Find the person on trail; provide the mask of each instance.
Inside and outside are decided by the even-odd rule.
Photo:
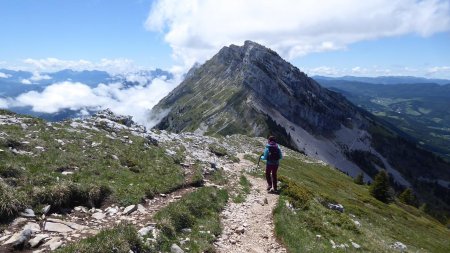
[[[266,161],[266,179],[268,184],[267,191],[276,193],[277,191],[277,171],[279,166],[279,162],[282,158],[282,153],[276,142],[276,138],[274,136],[270,136],[268,139],[268,143],[265,148],[263,155],[262,154],[261,159]]]

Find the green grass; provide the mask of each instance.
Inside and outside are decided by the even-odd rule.
[[[388,246],[397,241],[407,244],[409,252],[450,252],[450,231],[437,221],[418,209],[398,202],[385,204],[370,196],[367,186],[354,184],[351,178],[340,172],[330,167],[317,164],[303,162],[301,158],[285,157],[281,164],[279,173],[283,182],[282,188],[282,194],[274,214],[276,234],[291,252],[358,252],[393,252]],[[293,197],[307,202],[307,208],[303,205],[297,206],[295,213],[286,206],[286,200],[292,203]],[[330,210],[325,207],[326,203],[341,203],[345,209],[344,213]],[[346,250],[341,249],[332,249],[330,239],[337,244],[346,243],[351,247]],[[362,246],[358,251],[352,247],[350,239]],[[351,219],[359,221],[362,225],[358,227]],[[322,235],[321,239],[317,239],[315,235]],[[291,188],[298,188],[296,191]]]
[[[212,244],[216,236],[220,235],[221,229],[219,215],[220,211],[224,208],[228,198],[228,194],[225,190],[221,190],[211,187],[198,188],[195,192],[189,194],[179,201],[171,204],[158,212],[155,216],[159,228],[161,232],[156,243],[151,245],[153,250],[166,252],[170,251],[170,246],[174,243],[180,245],[179,241],[187,237],[191,240],[181,247],[190,252],[214,252]],[[191,229],[190,233],[182,229]]]
[[[251,184],[245,176],[246,175],[241,175],[239,178],[239,188],[233,190],[238,193],[233,197],[233,202],[237,203],[241,203],[245,201],[246,196],[250,193],[251,188]]]
[[[137,252],[152,252],[144,244],[141,239],[140,239],[134,226],[127,224],[120,224],[115,227],[110,229],[105,229],[96,235],[66,246],[56,251],[58,253],[108,253],[112,252],[121,253],[129,253],[130,251]]]
[[[99,206],[105,199],[123,205],[140,203],[144,197],[152,197],[156,193],[170,192],[181,187],[187,182],[181,167],[176,160],[185,151],[181,147],[176,150],[177,154],[172,157],[166,154],[165,148],[149,144],[145,138],[133,135],[129,132],[122,130],[116,132],[117,139],[108,138],[107,135],[111,135],[111,131],[79,128],[73,129],[69,126],[69,122],[53,123],[51,128],[45,122],[39,119],[29,118],[24,121],[30,126],[25,130],[17,125],[0,125],[0,131],[6,134],[0,138],[0,161],[0,175],[15,197],[22,194],[30,197],[20,205],[37,206],[44,204],[51,204],[53,208],[64,207],[71,207],[76,205]],[[23,151],[32,152],[34,156],[28,155],[17,155],[10,152],[10,147]],[[0,206],[7,206],[9,202],[3,196],[0,200]],[[62,175],[61,171],[72,171],[71,175]],[[40,151],[37,146],[44,147],[46,151]],[[64,144],[59,143],[57,139],[62,140]],[[128,135],[128,139],[123,138]]]

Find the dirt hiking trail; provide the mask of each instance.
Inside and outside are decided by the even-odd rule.
[[[267,185],[266,180],[245,174],[251,184],[251,189],[244,202],[240,203],[234,203],[231,199],[221,214],[223,231],[215,243],[216,248],[218,252],[225,253],[234,252],[238,253],[242,252],[249,253],[262,253],[266,252],[275,253],[283,253],[287,252],[281,244],[277,242],[274,234],[273,211],[278,201],[278,195],[272,194],[266,191]],[[240,162],[233,165],[230,172],[231,181],[238,182],[241,173],[257,166],[244,158],[244,154],[239,154]],[[260,169],[264,169],[264,164],[262,164]]]

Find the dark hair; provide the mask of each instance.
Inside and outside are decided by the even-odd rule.
[[[276,138],[274,136],[270,136],[268,139],[268,141],[271,141],[276,142]]]

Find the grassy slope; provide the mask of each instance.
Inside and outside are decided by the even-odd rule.
[[[114,140],[105,136],[111,133],[104,130],[98,131],[94,130],[72,131],[67,122],[55,123],[50,127],[42,120],[31,118],[24,121],[30,126],[25,130],[16,125],[0,125],[0,132],[5,133],[0,140],[0,161],[1,189],[6,188],[21,201],[15,205],[23,204],[30,206],[37,206],[51,203],[53,207],[81,205],[99,205],[107,197],[112,201],[124,205],[140,202],[142,198],[161,192],[168,192],[183,185],[185,179],[181,168],[170,156],[166,155],[164,148],[159,147],[148,144],[145,138],[133,136],[129,132],[123,131],[117,133],[118,138]],[[24,155],[15,155],[9,149],[10,145],[17,146],[17,149],[33,152],[36,156]],[[61,170],[74,169],[74,175],[62,175]],[[0,213],[4,219],[7,210],[0,208]],[[46,151],[39,151],[36,146],[44,147]],[[20,198],[24,194],[31,196],[26,199]],[[60,144],[56,139],[64,140],[65,144]],[[8,203],[0,203],[0,207],[4,204],[8,208]],[[127,135],[129,139],[123,138]],[[13,201],[7,199],[3,201]]]
[[[276,235],[281,239],[291,252],[323,252],[331,250],[330,238],[337,244],[346,243],[350,246],[350,251],[354,250],[349,239],[361,245],[364,252],[391,252],[389,245],[396,241],[400,241],[408,246],[408,251],[415,252],[450,252],[450,231],[442,225],[422,212],[415,208],[398,203],[386,204],[378,201],[369,195],[368,187],[355,184],[351,178],[327,166],[311,163],[307,163],[302,159],[290,157],[286,157],[281,165],[280,174],[293,180],[313,193],[313,197],[309,203],[309,207],[304,210],[298,210],[295,214],[285,206],[286,196],[282,196],[275,212]],[[343,214],[325,208],[319,201],[324,200],[340,203],[346,208]],[[360,227],[356,226],[351,219],[357,220],[362,224]],[[316,239],[316,235],[323,235],[321,240]],[[345,251],[337,248],[336,252]]]

